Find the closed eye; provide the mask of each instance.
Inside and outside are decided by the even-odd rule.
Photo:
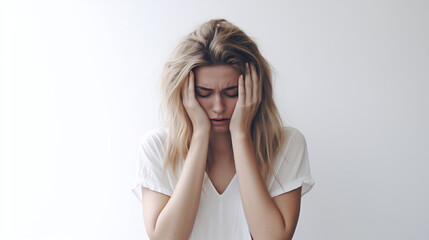
[[[207,97],[211,95],[211,93],[205,94],[203,94],[197,91],[196,94],[198,97],[203,97],[201,98]]]
[[[224,94],[229,97],[237,97],[238,95],[238,91],[237,86],[233,86],[235,87],[232,87],[224,89]]]
[[[237,97],[238,96],[238,92],[236,91],[233,93],[229,92],[225,92],[224,94],[229,97]]]
[[[203,97],[202,98],[210,96],[212,92],[212,90],[199,87],[197,87],[196,92],[195,90],[197,96],[199,97]]]
[[[208,88],[197,86],[195,92],[197,96],[202,98],[209,97],[213,92],[213,90]],[[225,96],[233,98],[238,96],[238,88],[237,86],[234,86],[226,88],[222,91]]]

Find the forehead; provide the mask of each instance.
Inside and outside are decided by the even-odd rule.
[[[212,88],[221,87],[227,87],[234,86],[238,84],[239,71],[233,67],[229,65],[212,65],[199,67],[195,70],[196,83],[197,86],[203,86]]]

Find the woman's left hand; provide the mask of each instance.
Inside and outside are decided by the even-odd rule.
[[[258,110],[262,97],[262,89],[260,81],[257,74],[256,68],[253,63],[246,63],[246,70],[244,80],[241,74],[239,78],[238,91],[238,98],[230,123],[230,128],[231,135],[238,134],[250,134],[251,126],[253,120]]]

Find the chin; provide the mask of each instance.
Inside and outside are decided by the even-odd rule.
[[[216,126],[212,126],[211,131],[211,132],[216,134],[229,133],[229,126],[224,126],[220,127]]]

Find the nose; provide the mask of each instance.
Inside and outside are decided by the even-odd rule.
[[[225,107],[222,97],[221,98],[220,94],[216,94],[214,98],[213,108],[213,112],[219,114],[224,112],[225,111]]]

